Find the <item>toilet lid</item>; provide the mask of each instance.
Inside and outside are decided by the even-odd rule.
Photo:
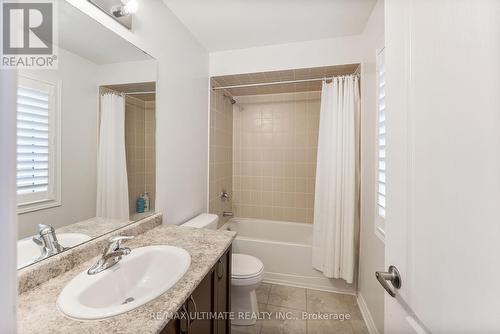
[[[261,260],[253,256],[248,255],[244,254],[232,254],[232,278],[247,278],[255,276],[260,274],[263,270],[264,265]]]

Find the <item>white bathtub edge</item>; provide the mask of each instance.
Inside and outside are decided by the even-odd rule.
[[[263,282],[272,284],[285,285],[302,288],[332,292],[352,295],[356,295],[356,293],[353,286],[343,282],[339,280],[331,280],[327,278],[308,277],[302,276],[292,275],[280,273],[269,272],[265,272],[264,278]]]

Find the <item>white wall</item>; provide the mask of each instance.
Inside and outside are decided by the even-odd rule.
[[[99,86],[113,84],[140,83],[141,82],[157,82],[158,64],[154,58],[150,60],[124,62],[109,64],[103,64],[98,67],[97,80],[97,85]]]
[[[15,179],[16,171],[16,111],[16,72],[12,70],[0,70],[0,184],[0,220],[2,228],[0,235],[0,253],[2,257],[0,265],[0,333],[16,333],[16,313],[17,279],[16,270],[17,266],[16,245],[17,228]]]
[[[234,50],[215,52],[210,53],[210,75],[213,76],[281,70],[303,68],[355,63],[361,63],[363,54],[362,41],[362,36],[351,36],[345,37],[276,45]]]
[[[372,317],[373,323],[380,333],[384,333],[384,290],[375,278],[375,271],[385,270],[384,257],[385,252],[383,243],[375,234],[376,173],[376,158],[375,153],[377,99],[376,98],[376,57],[377,51],[384,47],[384,0],[379,0],[376,4],[362,35],[363,47],[363,56],[361,80],[362,127],[361,132],[361,153],[362,157],[361,176],[361,209],[360,252],[358,293],[366,304]]]
[[[384,317],[384,293],[375,278],[374,271],[384,269],[384,244],[374,233],[375,205],[375,146],[376,84],[375,76],[376,50],[384,46],[384,9],[383,0],[379,0],[372,13],[362,35],[303,42],[216,52],[210,53],[210,76],[269,71],[357,63],[362,63],[362,76],[361,80],[362,98],[361,104],[362,128],[361,158],[362,162],[360,251],[360,261],[358,291],[366,305],[370,314],[372,327],[376,327],[379,332],[383,333]]]
[[[76,0],[66,0],[148,53],[158,60],[158,76],[156,120],[157,128],[157,164],[156,168],[157,174],[156,187],[157,195],[156,208],[164,213],[164,222],[178,224],[197,214],[207,210],[208,122],[208,53],[203,47],[171,12],[161,0],[139,1],[139,9],[133,18],[133,30],[129,31],[88,2]]]
[[[87,219],[95,216],[96,173],[97,141],[97,91],[96,78],[98,66],[89,61],[63,49],[59,49],[59,65],[57,70],[20,70],[19,74],[32,78],[54,83],[62,80],[61,118],[61,206],[20,214],[18,218],[18,232],[20,238],[36,234],[38,230],[37,225],[41,223],[48,224],[56,228]]]

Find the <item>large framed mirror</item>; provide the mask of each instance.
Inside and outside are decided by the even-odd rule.
[[[22,69],[18,71],[17,108],[17,174],[16,178],[18,209],[18,269],[40,261],[154,213],[155,203],[155,142],[156,60],[65,1],[58,4],[59,17],[58,69]]]

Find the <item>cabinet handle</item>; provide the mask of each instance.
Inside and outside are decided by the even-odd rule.
[[[186,317],[186,319],[183,318],[185,317],[181,317],[180,326],[180,333],[182,334],[186,334],[189,332],[190,326],[189,314],[185,304],[182,305],[182,310]],[[185,329],[183,329],[183,320],[187,321],[186,322]]]
[[[217,266],[217,275],[218,279],[221,279],[223,277],[224,271],[224,266],[221,259],[219,259]]]
[[[198,311],[197,310],[197,306],[195,301],[192,295],[189,298],[188,303],[191,302],[193,303],[194,307],[195,316],[197,316]],[[194,316],[192,319],[190,314],[189,312],[189,325],[193,323],[195,319]],[[189,310],[189,307],[188,308]]]

